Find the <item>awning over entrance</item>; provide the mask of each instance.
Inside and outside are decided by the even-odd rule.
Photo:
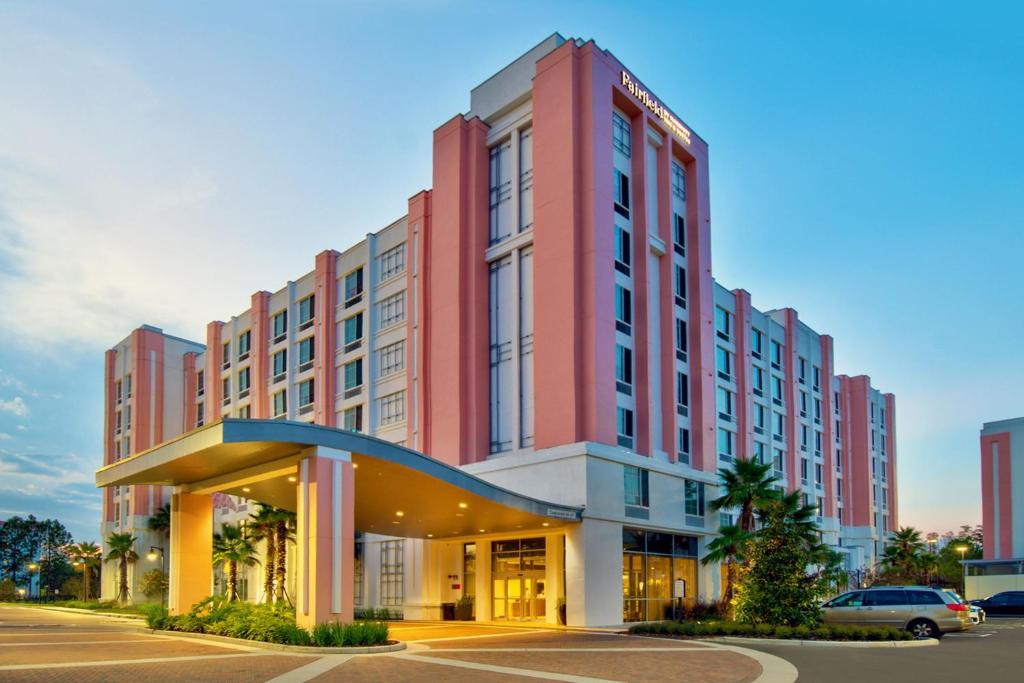
[[[279,420],[224,419],[97,470],[97,487],[139,484],[172,485],[187,493],[225,492],[295,511],[299,462],[322,448],[350,452],[355,466],[355,530],[404,537],[439,538],[563,526],[581,521],[581,508],[550,503],[509,491],[423,454],[367,435],[317,425]]]

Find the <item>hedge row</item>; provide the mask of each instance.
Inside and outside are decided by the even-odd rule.
[[[910,640],[914,637],[907,631],[892,627],[869,627],[834,625],[823,625],[813,628],[802,626],[791,627],[731,622],[715,622],[703,623],[665,621],[637,624],[628,629],[632,634],[683,637],[698,637],[729,636],[805,640],[864,641],[887,641]]]
[[[171,616],[162,605],[146,605],[141,608],[150,628],[165,630],[208,634],[290,645],[333,647],[349,647],[382,645],[388,642],[389,629],[386,623],[375,621],[357,621],[349,624],[329,623],[316,625],[312,632],[296,624],[294,610],[276,605],[256,604],[241,601],[229,603],[220,598],[214,599],[209,598],[194,606],[187,614]]]

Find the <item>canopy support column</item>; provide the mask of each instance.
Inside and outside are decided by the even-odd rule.
[[[211,495],[174,492],[171,501],[169,585],[169,614],[186,614],[193,605],[211,594],[212,586],[212,554],[213,508]]]

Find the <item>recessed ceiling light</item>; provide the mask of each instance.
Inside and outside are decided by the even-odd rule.
[[[395,514],[396,516],[400,517],[404,516],[405,513],[403,511],[399,510],[400,511],[396,511]]]
[[[455,517],[464,517],[464,514],[462,513],[456,513]]]
[[[468,507],[468,504],[464,502],[457,503],[460,508],[464,509]]]
[[[549,525],[548,521],[547,522],[542,523],[543,528],[544,527],[548,527]]]
[[[293,483],[297,481],[297,478],[294,476],[289,476],[288,479],[288,481]]]
[[[432,538],[433,536],[433,534],[432,533],[428,533],[427,536],[428,538]]]
[[[358,468],[359,466],[359,464],[357,463],[353,463],[353,468]]]
[[[247,487],[243,487],[242,491],[247,493],[251,491],[251,488]]]
[[[395,520],[391,522],[393,523],[391,524],[397,525],[400,523],[396,520]]]
[[[481,533],[485,533],[485,529],[479,529],[480,534]]]

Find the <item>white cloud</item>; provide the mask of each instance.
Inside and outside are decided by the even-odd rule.
[[[10,400],[6,400],[0,399],[0,411],[10,412],[11,413],[18,417],[27,417],[31,411],[20,395]]]
[[[9,440],[13,438],[10,434],[2,432],[0,432],[0,441],[2,441]]]
[[[20,424],[15,427],[19,431],[28,431],[28,427],[26,425]]]

